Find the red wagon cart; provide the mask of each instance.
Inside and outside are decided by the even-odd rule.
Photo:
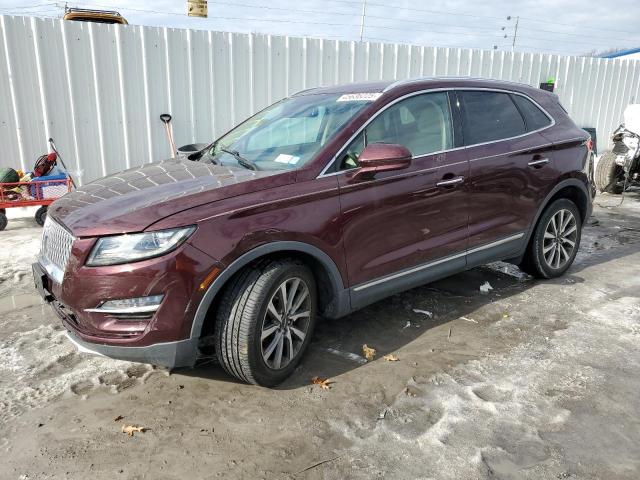
[[[0,231],[6,228],[8,221],[6,214],[6,209],[11,208],[34,206],[40,206],[35,215],[35,219],[38,224],[42,226],[45,220],[48,206],[54,201],[68,192],[72,190],[72,179],[68,176],[62,176],[65,178],[47,177],[35,177],[39,179],[28,182],[0,183]]]

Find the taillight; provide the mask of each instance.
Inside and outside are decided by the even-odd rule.
[[[593,151],[593,141],[591,137],[589,137],[586,143],[586,145],[589,151]]]

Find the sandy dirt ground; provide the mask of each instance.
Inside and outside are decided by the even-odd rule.
[[[598,196],[594,216],[585,229],[580,253],[568,274],[554,281],[535,281],[508,264],[493,264],[392,297],[344,319],[320,322],[311,349],[291,379],[274,391],[238,383],[212,364],[170,372],[149,366],[78,354],[66,339],[58,319],[33,293],[28,270],[38,248],[40,231],[31,217],[10,220],[9,228],[0,234],[0,479],[183,479],[187,478],[308,479],[640,479],[640,211],[640,191],[633,191],[619,207],[619,196]],[[309,383],[316,374],[334,381],[328,391]],[[375,360],[367,363],[361,356],[363,343],[378,350]],[[124,424],[148,428],[130,437],[120,430]],[[392,363],[381,358],[391,352],[400,359]]]

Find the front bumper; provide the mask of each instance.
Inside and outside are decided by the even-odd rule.
[[[190,339],[178,341],[162,343],[140,347],[124,347],[104,344],[92,343],[84,341],[72,331],[68,329],[67,334],[68,339],[75,345],[80,352],[134,362],[147,363],[171,368],[182,367],[190,367],[194,365],[196,360],[197,344],[197,339]]]
[[[35,285],[43,299],[49,303],[67,330],[69,338],[82,351],[119,359],[171,367],[194,366],[196,358],[198,338],[191,338],[191,324],[202,295],[198,288],[203,279],[217,262],[188,244],[166,256],[122,266],[88,268],[83,265],[83,252],[76,251],[82,246],[82,240],[76,240],[62,283],[55,282],[38,262],[32,265]],[[145,318],[123,318],[112,312],[101,312],[96,308],[101,302],[114,299],[135,298],[149,295],[163,295],[164,299],[157,310]]]

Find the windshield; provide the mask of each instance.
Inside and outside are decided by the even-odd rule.
[[[267,108],[244,122],[216,141],[208,153],[216,163],[224,164],[250,164],[261,170],[278,170],[299,168],[309,161],[333,138],[335,134],[359,112],[373,100],[372,96],[343,95],[337,94],[299,95],[285,99]]]

